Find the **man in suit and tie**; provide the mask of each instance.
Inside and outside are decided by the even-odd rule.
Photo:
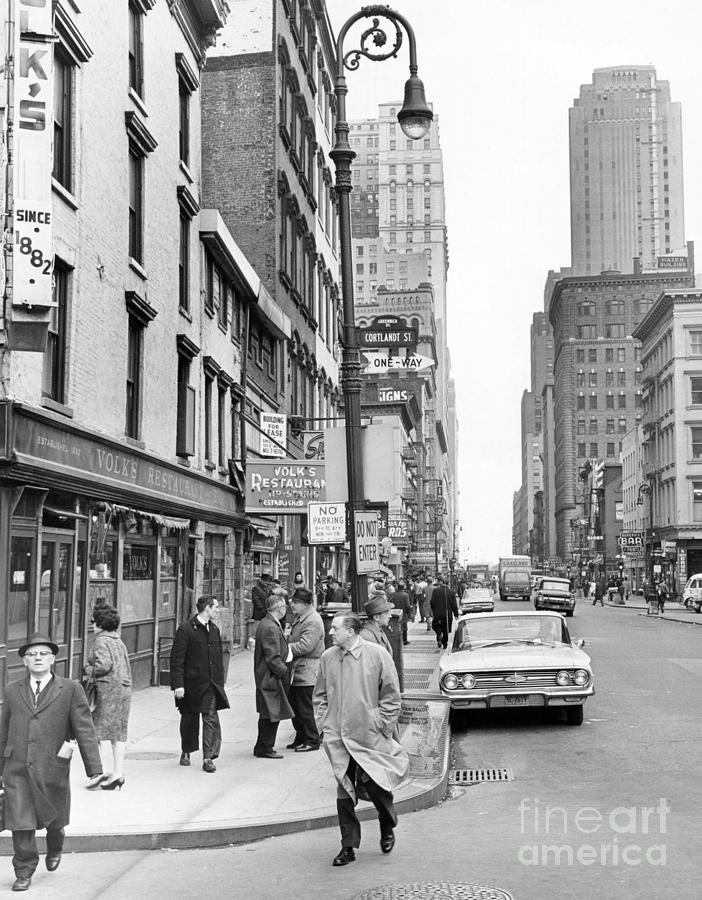
[[[15,877],[12,891],[27,891],[39,861],[36,839],[36,829],[47,828],[45,868],[54,872],[60,864],[66,825],[70,822],[70,761],[74,746],[68,741],[76,739],[89,778],[102,774],[102,766],[92,718],[83,688],[79,683],[53,674],[52,667],[59,648],[45,635],[35,632],[18,652],[27,670],[28,677],[8,685],[0,719],[0,772],[5,788],[5,827],[12,831]]]

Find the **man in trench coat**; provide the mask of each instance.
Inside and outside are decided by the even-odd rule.
[[[398,677],[392,657],[381,645],[366,642],[360,637],[361,619],[353,613],[341,613],[333,619],[330,632],[335,645],[323,654],[313,697],[316,721],[337,782],[337,809],[341,834],[342,849],[333,861],[333,866],[344,866],[355,860],[355,849],[360,846],[361,830],[355,809],[358,799],[369,799],[378,810],[380,829],[380,846],[383,853],[390,853],[395,843],[394,828],[398,825],[391,792],[406,776],[409,765],[408,756],[395,737],[401,706]]]
[[[289,673],[287,663],[293,660],[280,620],[286,616],[287,605],[283,595],[271,594],[266,601],[266,616],[259,622],[255,637],[254,660],[254,676],[256,688],[256,708],[259,715],[257,740],[252,754],[257,758],[280,759],[284,756],[275,751],[274,747],[280,720],[293,718],[293,711],[288,701]]]
[[[437,650],[447,649],[449,635],[451,631],[453,618],[459,616],[455,593],[449,589],[446,578],[442,576],[438,586],[434,587],[431,596],[432,627],[437,636]]]
[[[7,685],[0,724],[0,771],[5,789],[5,827],[12,831],[15,877],[13,891],[27,891],[39,861],[36,839],[36,828],[47,828],[45,868],[54,872],[60,864],[66,827],[70,816],[70,762],[73,746],[66,742],[76,739],[89,778],[102,774],[102,766],[92,718],[82,686],[77,682],[53,674],[51,670],[59,648],[46,636],[36,632],[18,651],[27,670],[27,678]]]
[[[218,711],[229,707],[229,702],[225,692],[222,642],[220,632],[213,619],[217,606],[217,600],[213,597],[200,597],[196,603],[197,614],[181,625],[176,632],[170,659],[171,688],[174,692],[176,705],[180,711],[181,766],[190,766],[190,753],[197,751],[199,746],[199,722],[202,715],[203,771],[210,773],[217,772],[213,760],[219,756],[222,739]]]

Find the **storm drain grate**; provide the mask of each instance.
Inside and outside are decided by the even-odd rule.
[[[512,895],[502,889],[474,883],[456,882],[432,882],[428,883],[413,882],[384,885],[362,891],[354,896],[351,900],[513,900]]]
[[[411,689],[418,690],[428,690],[431,676],[433,669],[417,668],[403,668],[403,684],[405,690]]]
[[[456,769],[451,772],[449,778],[450,783],[459,784],[471,784],[483,782],[508,781],[513,781],[514,777],[513,770],[508,768],[482,768],[480,769]]]

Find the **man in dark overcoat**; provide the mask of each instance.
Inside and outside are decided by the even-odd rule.
[[[0,771],[5,789],[5,827],[12,831],[15,877],[13,891],[27,891],[39,860],[36,839],[36,828],[47,828],[45,868],[54,872],[60,864],[66,827],[70,814],[70,761],[74,746],[69,741],[76,740],[89,778],[102,774],[102,766],[92,718],[83,688],[79,683],[53,674],[51,670],[59,648],[46,636],[36,632],[18,651],[29,677],[7,685],[0,723]]]
[[[272,592],[273,587],[270,574],[266,573],[262,573],[253,585],[251,593],[252,595],[252,618],[257,621],[262,620],[266,614],[266,601],[268,597]]]
[[[389,598],[394,607],[402,611],[402,616],[401,625],[403,644],[405,645],[409,644],[408,637],[408,625],[413,615],[412,601],[403,581],[399,581],[397,589]]]
[[[441,577],[438,586],[434,587],[431,596],[432,627],[437,636],[437,649],[446,649],[448,645],[448,639],[452,626],[453,617],[458,618],[457,600],[454,592],[448,587],[446,577]]]
[[[171,688],[175,695],[175,701],[181,716],[180,725],[181,749],[180,766],[190,766],[190,753],[197,751],[199,746],[199,722],[202,715],[203,771],[213,774],[216,770],[213,760],[219,756],[221,748],[221,727],[217,710],[230,708],[224,687],[224,675],[222,641],[219,629],[213,620],[218,605],[215,597],[201,597],[197,602],[197,614],[180,626],[176,633],[170,659]]]
[[[257,740],[253,750],[254,757],[280,760],[283,756],[275,751],[274,747],[280,720],[293,718],[293,711],[287,699],[289,680],[288,662],[293,660],[280,620],[285,617],[287,606],[285,599],[280,595],[273,594],[266,600],[267,610],[265,617],[260,621],[256,631],[254,655],[254,676],[256,688],[256,708],[259,715]]]

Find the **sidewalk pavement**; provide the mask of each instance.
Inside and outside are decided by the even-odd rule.
[[[336,825],[336,786],[325,750],[299,754],[284,748],[295,736],[289,719],[279,726],[276,749],[284,754],[283,760],[253,758],[257,727],[252,652],[245,649],[231,658],[226,689],[232,709],[219,712],[224,740],[215,775],[203,772],[201,753],[191,754],[191,767],[180,767],[179,715],[169,687],[152,687],[133,693],[123,791],[86,790],[87,779],[79,753],[74,758],[71,769],[72,806],[65,847],[66,852],[139,849],[180,849],[243,843],[275,835]],[[410,644],[404,648],[405,692],[415,697],[428,690],[438,663],[435,635],[419,623],[409,625]],[[448,777],[448,721],[442,729],[441,773],[426,777],[410,777],[394,792],[398,813],[431,807],[445,797]],[[359,819],[375,818],[376,812],[370,803],[359,803]],[[11,835],[4,833],[0,839],[0,855],[12,855]]]
[[[663,614],[650,614],[651,618],[657,618],[689,624],[702,625],[702,615],[691,610],[676,601],[667,600]],[[624,604],[605,600],[605,605],[616,608],[637,610],[639,614],[649,616],[648,604],[642,596],[632,594]],[[582,602],[587,603],[590,598],[584,598]]]

